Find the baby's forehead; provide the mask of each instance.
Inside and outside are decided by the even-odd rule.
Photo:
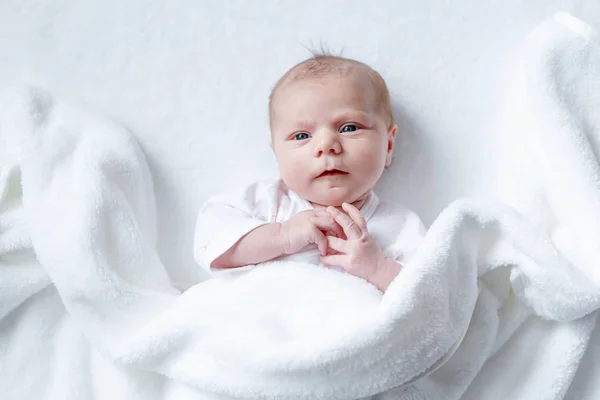
[[[276,102],[278,103],[280,93],[291,86],[296,82],[309,80],[310,81],[325,81],[325,78],[347,78],[358,81],[372,89],[377,105],[382,108],[388,116],[390,122],[393,122],[389,92],[386,84],[382,77],[368,65],[358,61],[336,56],[315,56],[296,65],[286,72],[279,80],[273,89],[269,98],[269,119],[272,124],[275,111],[274,106]]]
[[[334,70],[322,71],[318,74],[307,74],[302,71],[293,72],[281,81],[271,97],[271,112],[276,107],[290,98],[298,95],[302,96],[304,91],[310,90],[316,86],[320,87],[333,85],[334,87],[330,89],[335,91],[340,90],[339,85],[344,85],[345,88],[344,93],[353,92],[358,92],[364,95],[367,93],[373,93],[367,97],[371,97],[374,102],[375,93],[377,89],[369,77],[368,72],[361,68],[350,66],[349,68]]]
[[[293,67],[285,73],[276,86],[274,90],[295,82],[303,80],[315,81],[320,80],[324,80],[328,78],[353,78],[358,76],[368,78],[369,74],[368,67],[352,60],[319,61],[311,59],[297,65]]]
[[[323,115],[322,113],[329,112],[341,118],[341,113],[346,114],[359,111],[364,114],[370,114],[378,111],[378,104],[375,91],[370,81],[362,76],[353,74],[344,76],[332,75],[299,79],[288,82],[279,88],[279,92],[273,100],[271,107],[271,124],[275,120],[279,121],[302,120],[310,120],[316,115]]]

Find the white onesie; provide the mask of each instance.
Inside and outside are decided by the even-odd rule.
[[[269,223],[284,222],[300,212],[314,208],[310,203],[288,188],[282,180],[268,182],[260,181],[241,189],[216,196],[208,200],[198,213],[194,244],[194,253],[196,261],[212,276],[226,276],[235,275],[256,267],[251,265],[245,267],[224,269],[211,268],[211,263],[230,248],[246,234],[260,226]],[[392,257],[399,262],[404,263],[408,261],[425,235],[426,230],[420,219],[414,212],[400,205],[380,201],[372,191],[366,202],[360,210],[367,222],[368,230],[388,257]],[[320,265],[320,253],[314,244],[299,253],[278,258],[289,260],[299,260]]]

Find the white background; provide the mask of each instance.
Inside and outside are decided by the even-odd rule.
[[[273,84],[289,67],[310,55],[305,48],[322,46],[368,63],[381,72],[390,87],[401,130],[393,167],[387,172],[378,189],[381,196],[405,203],[420,213],[428,225],[451,200],[464,195],[483,195],[501,199],[509,186],[508,178],[518,137],[508,128],[506,108],[511,102],[507,89],[514,79],[515,54],[525,34],[544,19],[563,9],[600,28],[600,1],[594,0],[482,0],[320,1],[271,1],[115,0],[93,1],[55,0],[0,0],[0,88],[24,84],[46,87],[62,100],[85,106],[123,124],[139,137],[154,172],[159,207],[160,253],[175,283],[184,287],[204,277],[193,261],[192,241],[197,209],[207,197],[233,185],[278,175],[268,143],[267,97]]]

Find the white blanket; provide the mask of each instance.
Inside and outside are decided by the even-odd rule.
[[[332,270],[294,263],[269,263],[232,281],[209,280],[180,294],[172,285],[156,251],[156,219],[151,175],[134,138],[119,126],[60,102],[42,90],[24,89],[7,92],[0,102],[0,392],[8,399],[143,398],[354,399],[372,396],[379,399],[426,399],[491,398],[479,374],[506,376],[507,369],[493,366],[530,313],[565,328],[567,333],[559,348],[550,340],[544,350],[557,368],[536,369],[526,381],[519,398],[563,398],[585,354],[600,306],[600,273],[596,265],[600,225],[599,116],[592,111],[600,106],[600,45],[589,38],[588,28],[563,16],[539,26],[526,43],[523,114],[527,121],[522,146],[531,152],[531,181],[523,177],[523,200],[535,199],[531,208],[525,201],[513,207],[472,198],[453,202],[433,223],[421,248],[383,296],[365,282]],[[551,333],[549,327],[535,331],[540,343]],[[512,354],[512,363],[522,362],[526,353]],[[538,382],[554,382],[541,389]]]

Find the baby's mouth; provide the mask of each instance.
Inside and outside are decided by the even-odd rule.
[[[318,177],[328,177],[341,176],[348,175],[348,173],[340,170],[334,169],[332,170],[328,170],[321,173]]]

